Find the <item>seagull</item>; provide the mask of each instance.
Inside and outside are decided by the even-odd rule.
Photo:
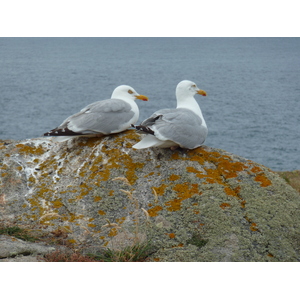
[[[189,149],[193,149],[199,147],[204,143],[207,136],[208,130],[200,108],[194,97],[195,93],[206,97],[206,92],[198,88],[194,82],[186,80],[183,80],[177,85],[176,90],[177,107],[174,109],[162,109],[157,111],[139,125],[131,125],[137,130],[142,133],[146,134],[141,141],[134,145],[133,146],[134,149],[143,149],[152,147],[165,148],[170,148],[173,150],[179,147]]]
[[[124,131],[130,127],[132,123],[138,122],[139,114],[139,109],[135,101],[137,99],[145,101],[148,101],[148,97],[139,94],[131,87],[127,85],[121,85],[114,90],[110,99],[95,102],[85,107],[79,112],[68,117],[61,125],[50,131],[44,134],[44,136],[48,136],[55,137],[56,140],[60,142],[77,137],[99,137]]]

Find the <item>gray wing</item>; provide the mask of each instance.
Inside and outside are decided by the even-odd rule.
[[[74,132],[84,134],[99,133],[108,134],[114,132],[122,127],[122,124],[129,122],[134,115],[131,106],[127,102],[117,99],[110,99],[106,100],[95,102],[89,105],[84,108],[79,112],[67,118],[57,129],[62,129],[67,127],[70,130]]]
[[[160,135],[169,140],[173,141],[178,144],[182,147],[191,149],[199,146],[203,144],[206,138],[207,134],[207,128],[202,125],[202,121],[200,117],[190,110],[182,108],[176,109],[163,109],[156,112],[147,119],[143,121],[141,125],[149,127],[154,131],[154,135],[159,138]]]

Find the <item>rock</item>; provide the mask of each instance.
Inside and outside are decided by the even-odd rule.
[[[56,249],[53,247],[42,244],[33,243],[24,241],[11,236],[0,235],[0,262],[8,261],[13,262],[11,261],[18,262],[35,262],[39,261],[37,257],[39,255],[43,255],[54,251]]]
[[[149,256],[149,261],[300,261],[300,195],[274,172],[264,166],[222,150],[205,146],[192,150],[181,150],[157,149],[135,150],[130,147],[140,140],[140,135],[130,130],[122,133],[102,138],[80,139],[63,143],[55,143],[50,140],[42,138],[19,141],[1,141],[0,146],[0,158],[2,162],[0,169],[1,189],[0,196],[1,222],[31,227],[46,232],[63,232],[66,236],[66,241],[87,253],[94,252],[107,248],[118,250],[138,242],[150,241],[156,251]]]

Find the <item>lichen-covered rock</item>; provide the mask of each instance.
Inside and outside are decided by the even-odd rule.
[[[55,248],[47,245],[30,242],[21,240],[11,236],[0,235],[0,262],[7,261],[14,261],[19,262],[23,261],[23,262],[27,261],[33,262],[37,261],[37,255],[43,255],[54,251]]]
[[[168,149],[135,150],[130,147],[140,140],[140,136],[132,130],[103,138],[80,139],[63,143],[55,143],[44,138],[19,141],[0,141],[0,177],[1,181],[0,202],[1,223],[31,226],[47,232],[62,231],[68,236],[68,242],[89,252],[105,248],[119,249],[136,242],[150,241],[156,251],[150,257],[150,261],[300,261],[300,194],[288,185],[275,173],[263,166],[219,149],[215,149],[205,146],[197,149],[172,151]]]

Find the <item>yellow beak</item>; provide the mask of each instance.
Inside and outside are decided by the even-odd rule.
[[[143,95],[139,95],[134,97],[137,99],[142,100],[144,101],[148,101],[148,97]]]
[[[207,95],[205,91],[203,90],[198,90],[197,93],[203,96],[206,96]]]

